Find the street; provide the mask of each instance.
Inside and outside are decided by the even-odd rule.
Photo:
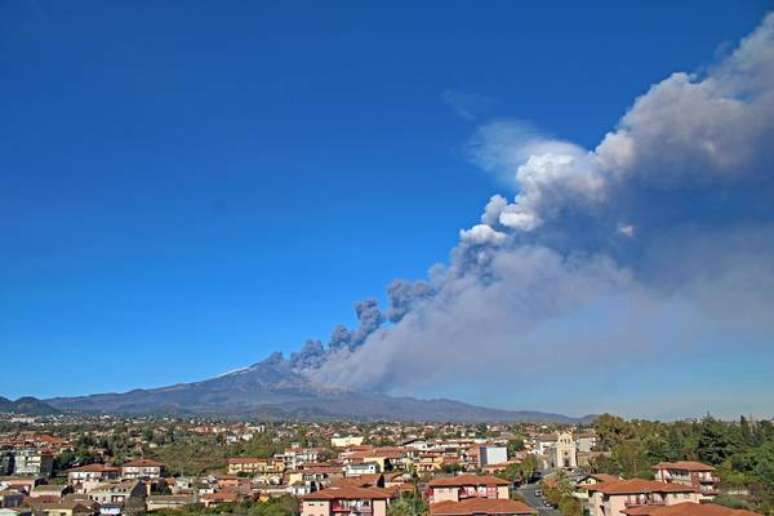
[[[535,492],[538,488],[538,484],[533,483],[531,484],[524,484],[517,489],[518,494],[524,498],[527,502],[530,505],[538,510],[538,514],[542,516],[560,516],[560,512],[552,508],[544,507],[544,499],[536,495]]]

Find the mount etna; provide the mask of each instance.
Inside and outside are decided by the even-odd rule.
[[[279,354],[273,354],[266,359],[248,367],[199,382],[183,383],[155,389],[138,389],[122,393],[107,393],[76,397],[59,397],[45,400],[46,404],[59,411],[83,413],[104,413],[128,415],[164,415],[241,418],[320,420],[325,419],[448,421],[534,421],[571,423],[589,421],[593,416],[574,418],[558,414],[533,411],[517,411],[488,408],[447,399],[426,400],[407,397],[396,397],[378,392],[322,387],[313,383]]]

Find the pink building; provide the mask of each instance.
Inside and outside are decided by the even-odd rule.
[[[655,478],[660,481],[671,483],[677,483],[694,487],[699,493],[702,500],[712,500],[717,494],[717,486],[719,482],[719,478],[714,474],[715,468],[709,465],[698,462],[690,461],[680,461],[676,462],[666,462],[657,464],[652,468],[655,472]]]
[[[627,510],[638,507],[652,507],[669,506],[685,502],[699,503],[699,495],[692,486],[637,479],[601,483],[585,486],[589,493],[588,506],[590,516],[619,516]]]
[[[458,502],[468,498],[506,499],[510,498],[509,482],[493,476],[460,475],[452,477],[438,478],[429,482],[430,494],[430,503],[436,503],[446,501]]]

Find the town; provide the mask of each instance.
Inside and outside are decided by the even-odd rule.
[[[774,495],[774,426],[770,420],[725,422],[710,418],[669,423],[630,421],[604,414],[586,426],[542,423],[458,423],[247,421],[139,417],[5,414],[0,417],[0,516],[48,516],[127,515],[256,514],[316,516],[350,515],[375,516],[428,514],[432,516],[498,515],[697,516],[772,514]]]

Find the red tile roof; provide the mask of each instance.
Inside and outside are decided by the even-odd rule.
[[[227,459],[227,464],[245,464],[264,463],[268,463],[268,459],[255,457],[232,457]]]
[[[430,481],[429,484],[430,488],[437,487],[478,486],[508,486],[510,482],[493,476],[465,475],[458,475],[460,476],[438,478]]]
[[[665,469],[695,472],[710,472],[716,470],[713,466],[694,461],[678,461],[674,462],[662,462],[652,467],[653,470]]]
[[[622,512],[628,516],[762,516],[758,513],[737,509],[733,509],[719,505],[710,503],[702,503],[685,502],[668,506],[643,506],[631,508]]]
[[[98,463],[96,463],[68,469],[67,472],[118,472],[121,470],[116,467]]]
[[[345,485],[333,486],[310,494],[302,497],[302,500],[334,500],[338,499],[359,500],[389,499],[395,496],[395,491],[378,488],[364,488]]]
[[[125,463],[121,466],[122,468],[127,467],[163,467],[164,465],[163,463],[159,462],[149,459],[139,459],[131,461]]]
[[[462,516],[478,514],[513,514],[526,515],[537,514],[538,511],[522,502],[508,499],[469,498],[458,502],[448,501],[441,502],[430,505],[430,516]]]
[[[607,482],[586,486],[587,491],[598,491],[607,495],[637,494],[644,493],[676,493],[695,492],[695,488],[691,486],[687,485],[638,479],[632,479],[630,480],[622,480]]]

